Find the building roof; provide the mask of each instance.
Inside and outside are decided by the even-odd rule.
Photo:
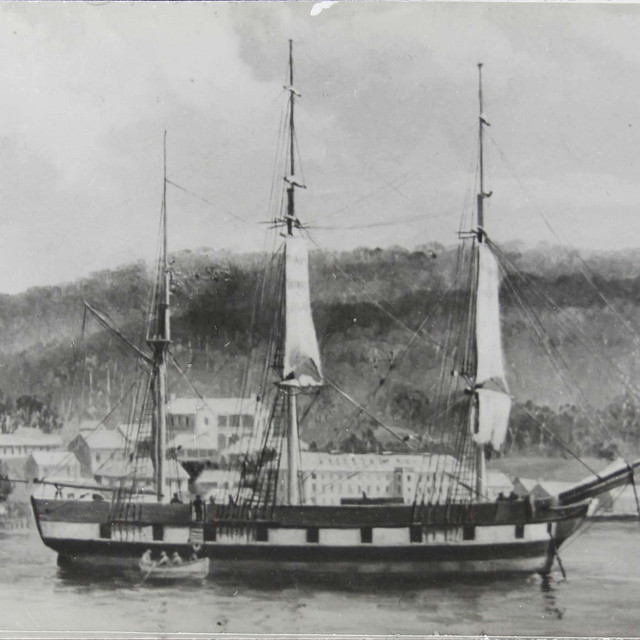
[[[170,414],[177,415],[194,415],[199,411],[208,410],[216,414],[255,414],[256,410],[256,398],[174,398],[168,404],[167,409]]]
[[[240,476],[240,472],[237,470],[221,469],[205,469],[197,478],[195,482],[196,485],[214,482],[221,482],[227,481],[231,483],[233,482],[237,482]]]
[[[74,452],[68,451],[37,451],[31,453],[29,457],[33,459],[40,467],[65,466],[72,464],[78,464],[78,460]]]
[[[538,481],[534,479],[524,478],[516,478],[513,484],[519,483],[529,494],[533,490],[538,483]]]
[[[62,446],[62,436],[55,434],[45,434],[38,429],[21,427],[11,434],[0,434],[0,446],[43,446],[58,447]]]
[[[123,479],[128,478],[138,480],[153,480],[155,476],[153,465],[150,458],[142,458],[134,462],[111,460],[104,464],[94,471],[94,476],[117,478]],[[165,464],[165,474],[167,478],[172,480],[179,479],[188,479],[190,475],[178,464]]]
[[[487,471],[487,484],[490,488],[494,488],[513,487],[513,481],[505,474],[501,472],[497,471]]]
[[[146,421],[131,423],[122,423],[117,426],[117,430],[130,442],[137,442],[141,440],[151,438],[152,434],[152,425],[150,420]]]
[[[446,454],[357,454],[317,452],[303,451],[301,455],[300,469],[304,471],[349,470],[393,472],[396,468],[400,468],[418,473],[427,473],[431,470],[447,471],[452,472],[458,465],[456,459]],[[282,462],[286,467],[286,460],[284,456]]]
[[[211,449],[217,451],[218,447],[217,443],[211,436],[206,433],[196,435],[188,433],[183,433],[175,436],[167,445],[168,448],[176,448],[180,447],[184,450],[193,449]]]
[[[549,481],[539,481],[535,487],[536,491],[545,493],[548,496],[554,496],[575,486],[576,483],[571,482]]]
[[[124,449],[127,443],[126,439],[120,430],[115,429],[98,428],[92,431],[82,431],[77,437],[82,437],[88,445],[90,449],[104,449],[111,450]]]

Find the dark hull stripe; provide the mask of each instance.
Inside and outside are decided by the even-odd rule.
[[[584,517],[587,513],[588,503],[561,507],[554,506],[548,501],[535,502],[534,508],[523,501],[516,502],[482,503],[467,505],[439,505],[414,507],[403,505],[337,506],[277,506],[268,513],[208,504],[204,516],[204,522],[233,526],[252,526],[261,521],[272,527],[302,528],[311,526],[337,528],[347,528],[367,526],[380,527],[406,527],[418,523],[428,526],[454,526],[464,524],[473,524],[478,526],[553,522],[569,518]],[[126,510],[114,512],[108,502],[49,500],[32,498],[32,506],[37,520],[48,521],[86,523],[105,523],[111,521],[120,521],[142,525],[162,524],[168,526],[188,526],[194,523],[189,505],[154,504],[150,503],[133,504]]]
[[[443,562],[484,561],[546,557],[550,551],[550,541],[528,541],[499,544],[469,544],[433,545],[416,543],[412,546],[383,546],[367,545],[339,547],[335,546],[278,546],[266,544],[238,545],[205,543],[198,554],[213,560],[332,563],[337,562]],[[193,549],[189,544],[134,542],[88,541],[44,538],[45,544],[62,555],[71,558],[82,556],[96,556],[138,560],[147,548],[161,549],[170,552],[177,551],[183,555],[190,555]],[[564,541],[556,538],[556,547]]]

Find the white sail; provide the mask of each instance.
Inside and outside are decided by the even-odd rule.
[[[285,338],[283,376],[285,384],[301,387],[322,386],[322,376],[319,349],[311,312],[309,283],[308,250],[303,238],[289,235],[286,239],[285,254],[285,285],[286,307],[285,319],[286,323]]]
[[[486,243],[479,243],[478,248],[478,273],[475,329],[476,333],[477,358],[476,385],[481,386],[490,381],[494,382],[501,388],[508,392],[506,380],[501,335],[499,291],[500,279],[498,264],[495,257]]]
[[[471,417],[472,423],[471,427],[473,439],[479,444],[491,444],[494,450],[498,451],[503,444],[506,437],[511,406],[512,402],[510,396],[502,392],[489,389],[476,389],[476,396],[478,405],[477,412],[473,411]]]
[[[476,384],[477,414],[472,414],[471,430],[473,439],[479,444],[491,444],[495,450],[499,450],[506,437],[511,405],[505,371],[501,332],[499,291],[500,275],[497,261],[487,243],[479,243],[478,248],[478,269],[476,315],[476,336],[477,358]]]

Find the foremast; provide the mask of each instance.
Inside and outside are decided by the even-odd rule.
[[[306,187],[296,178],[295,149],[295,122],[294,118],[295,98],[301,95],[294,89],[293,60],[293,42],[289,39],[289,84],[283,88],[289,92],[289,137],[288,154],[284,180],[286,184],[287,204],[285,215],[285,249],[284,256],[285,282],[284,301],[285,305],[283,359],[279,386],[286,396],[287,482],[287,503],[291,505],[301,504],[299,481],[299,435],[297,398],[299,394],[322,385],[319,351],[311,311],[309,285],[308,253],[305,241],[300,233],[301,225],[295,210],[295,189]]]
[[[171,343],[170,322],[170,284],[171,276],[168,263],[167,234],[167,214],[166,135],[165,131],[163,151],[164,169],[161,214],[160,246],[156,274],[147,330],[146,342],[152,351],[152,388],[154,395],[154,414],[152,420],[154,428],[153,436],[156,497],[158,502],[165,501],[166,472],[167,382],[166,384],[169,347]]]
[[[479,151],[479,187],[477,196],[476,229],[473,234],[475,241],[474,245],[475,275],[474,289],[475,299],[474,337],[475,351],[475,371],[471,372],[472,390],[472,400],[470,418],[470,430],[475,443],[476,499],[485,499],[487,495],[486,468],[486,449],[489,445],[495,450],[499,450],[506,436],[511,404],[505,372],[500,319],[501,311],[499,296],[500,278],[499,267],[486,236],[484,213],[484,199],[491,197],[491,192],[486,192],[484,182],[484,127],[489,125],[484,115],[482,84],[482,63],[478,63],[478,87],[479,109],[478,123]]]

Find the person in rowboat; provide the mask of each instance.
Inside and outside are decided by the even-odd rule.
[[[171,563],[174,565],[179,565],[183,563],[183,561],[181,557],[176,550],[172,555],[171,558]]]

